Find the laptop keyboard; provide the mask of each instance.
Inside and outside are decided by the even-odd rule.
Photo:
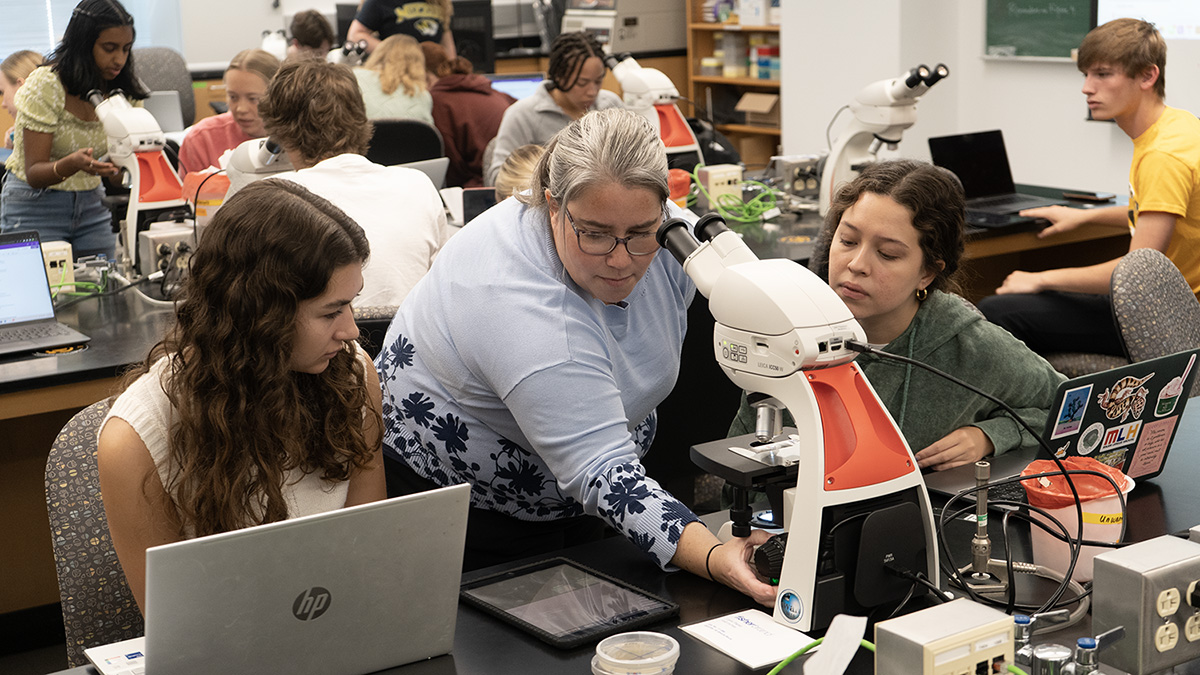
[[[28,326],[0,328],[0,342],[20,342],[58,336],[66,336],[72,334],[71,329],[57,322],[47,322]]]

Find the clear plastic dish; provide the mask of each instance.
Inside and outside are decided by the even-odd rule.
[[[678,642],[670,636],[661,633],[640,631],[619,634],[604,639],[596,646],[596,655],[592,661],[592,671],[594,675],[669,675],[673,672],[680,650]]]

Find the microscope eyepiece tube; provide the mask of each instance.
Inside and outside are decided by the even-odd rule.
[[[701,217],[697,222],[695,227],[696,237],[701,241],[710,241],[721,233],[729,230],[724,219],[719,215],[715,213],[709,213]]]
[[[700,247],[700,243],[688,229],[688,223],[681,218],[672,218],[663,223],[657,231],[656,238],[660,246],[666,249],[682,264],[696,250]]]

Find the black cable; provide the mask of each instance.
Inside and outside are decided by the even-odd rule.
[[[55,306],[55,312],[88,299],[99,297],[108,297],[120,294],[138,285],[149,282],[153,278],[157,278],[152,275],[148,275],[126,285],[110,291],[97,292],[74,298],[60,305]]]
[[[917,360],[886,352],[853,340],[847,340],[844,344],[850,350],[861,353],[871,354],[921,368],[956,384],[998,405],[1043,448],[1058,467],[1064,476],[1073,496],[1078,525],[1077,542],[1083,540],[1083,516],[1081,500],[1078,491],[1065,466],[1045,440],[1005,402],[960,379]],[[1080,545],[1071,546],[1071,562],[1063,581],[1048,603],[1052,605],[1058,601],[1068,588],[1068,583],[1077,563]],[[1119,541],[1124,538],[1126,525],[1124,517]],[[1121,495],[1119,486],[1116,494]]]
[[[198,198],[202,188],[205,183],[214,176],[226,172],[224,168],[211,173],[202,180],[197,187],[192,204],[193,236],[194,243],[198,246],[199,242],[198,227],[197,223],[196,208],[198,204]]]

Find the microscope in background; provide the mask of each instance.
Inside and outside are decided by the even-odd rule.
[[[120,222],[120,240],[124,253],[121,265],[123,273],[133,276],[145,276],[157,271],[162,258],[158,248],[169,239],[172,243],[191,236],[191,225],[185,222],[187,206],[182,194],[182,183],[167,159],[164,150],[166,139],[154,116],[146,109],[132,106],[122,90],[114,90],[106,98],[99,90],[92,90],[87,97],[94,107],[108,138],[108,159],[122,170],[122,184],[130,188],[130,193],[125,216]]]
[[[862,166],[875,161],[879,150],[885,143],[893,151],[901,139],[903,131],[916,123],[916,102],[933,85],[949,75],[949,68],[942,63],[931,69],[921,64],[899,77],[875,82],[861,89],[849,105],[854,117],[848,126],[840,132],[826,160],[820,182],[819,212],[824,217],[839,186],[854,179]]]
[[[678,90],[668,77],[658,69],[642,67],[627,53],[622,55],[606,55],[605,62],[621,87],[626,108],[646,118],[659,133],[667,152],[669,166],[691,172],[703,159],[698,140],[676,103],[679,96]]]
[[[671,219],[658,230],[658,241],[677,258],[708,302],[716,321],[713,340],[715,357],[728,377],[747,392],[758,413],[758,438],[741,437],[693,447],[693,459],[703,468],[726,479],[740,491],[727,536],[749,536],[751,524],[745,488],[767,489],[782,500],[774,510],[786,531],[760,548],[756,557],[775,558],[775,569],[767,575],[779,579],[774,620],[802,631],[823,629],[839,613],[860,614],[913,593],[919,576],[937,580],[938,559],[931,508],[921,475],[907,443],[856,363],[846,341],[866,342],[864,331],[829,286],[802,266],[785,259],[759,260],[718,215],[701,217],[694,237],[683,220]],[[800,431],[780,441],[778,419],[782,407],[792,412]]]

